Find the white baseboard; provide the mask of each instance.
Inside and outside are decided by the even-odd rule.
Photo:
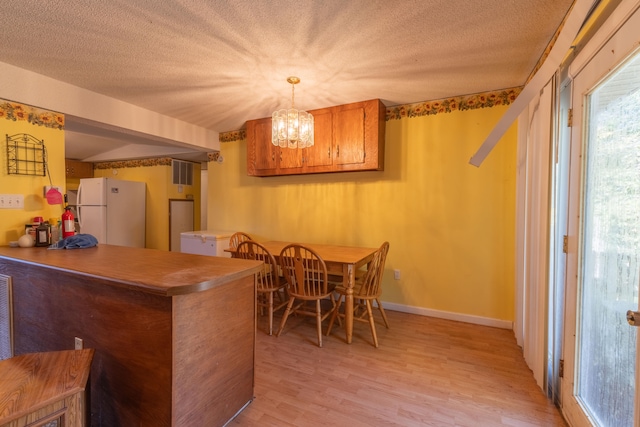
[[[509,321],[464,314],[437,310],[430,309],[419,307],[410,306],[382,301],[384,308],[390,310],[438,318],[475,324],[505,329],[513,330],[513,322]]]

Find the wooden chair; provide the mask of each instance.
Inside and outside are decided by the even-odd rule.
[[[264,246],[257,242],[251,240],[247,240],[240,243],[236,250],[236,258],[256,260],[264,262],[263,267],[257,274],[257,304],[261,309],[261,313],[266,307],[268,314],[268,332],[271,336],[273,332],[273,313],[288,304],[288,300],[282,296],[281,291],[285,291],[286,283],[279,274],[279,266],[274,257]],[[279,302],[274,306],[274,294],[279,294]]]
[[[231,249],[235,251],[237,250],[238,246],[241,242],[248,241],[252,240],[251,236],[243,232],[236,232],[230,237],[229,244],[229,249]],[[237,257],[235,252],[232,252],[231,255],[232,259]]]
[[[329,283],[327,270],[325,262],[316,252],[309,248],[298,244],[291,244],[282,249],[280,256],[280,264],[287,283],[287,288],[289,299],[277,336],[281,334],[289,316],[294,313],[316,317],[318,344],[322,348],[322,322],[332,313],[336,306],[333,292],[335,285]],[[328,298],[331,302],[331,309],[323,313],[321,302]],[[313,303],[313,307],[308,307],[307,303]],[[298,304],[294,306],[295,300],[299,300]]]
[[[377,251],[366,272],[362,279],[356,279],[353,292],[354,304],[354,320],[356,320],[369,323],[375,347],[378,348],[378,342],[373,314],[372,301],[375,300],[383,319],[385,326],[389,328],[388,319],[380,301],[381,291],[381,282],[382,278],[389,246],[389,242],[384,242]],[[328,326],[327,335],[329,335],[334,322],[336,318],[344,317],[344,314],[339,313],[339,309],[346,294],[346,289],[342,286],[336,286],[335,290],[340,296]]]

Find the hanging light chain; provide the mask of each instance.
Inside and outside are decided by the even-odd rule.
[[[287,78],[287,82],[289,82],[292,86],[292,109],[295,108],[294,99],[294,97],[295,85],[299,83],[300,81],[299,77],[291,76]]]

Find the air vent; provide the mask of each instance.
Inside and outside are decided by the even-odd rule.
[[[193,163],[189,162],[172,159],[172,183],[175,185],[193,185]]]
[[[12,284],[10,276],[0,275],[0,360],[8,359],[13,356],[13,331],[12,298]]]

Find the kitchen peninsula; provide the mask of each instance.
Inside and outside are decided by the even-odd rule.
[[[0,247],[0,274],[12,280],[14,355],[72,349],[78,337],[85,347],[96,349],[90,377],[90,424],[95,427],[132,426],[222,426],[253,399],[255,328],[255,273],[259,270],[260,262],[108,245],[100,245],[87,249],[48,250],[44,248],[18,248]]]

